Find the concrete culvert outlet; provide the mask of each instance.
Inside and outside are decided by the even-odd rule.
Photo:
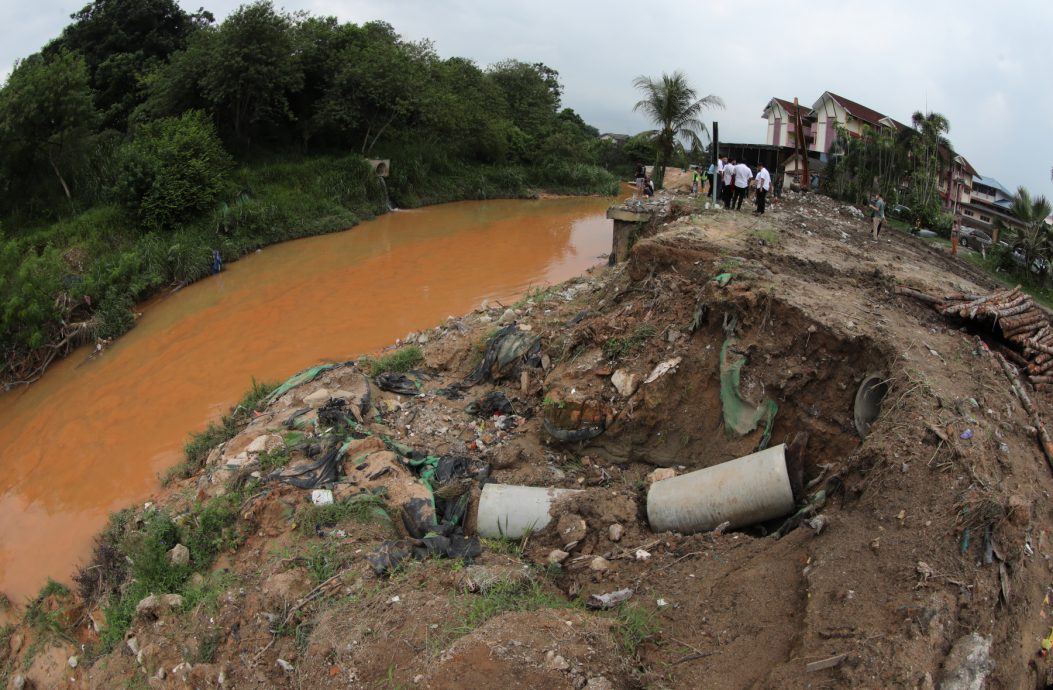
[[[865,438],[869,433],[871,425],[879,416],[882,402],[888,391],[888,384],[883,375],[874,373],[865,376],[857,391],[854,404],[854,419],[856,428],[860,438]]]

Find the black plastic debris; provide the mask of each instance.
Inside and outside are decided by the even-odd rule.
[[[458,534],[448,537],[436,535],[415,539],[407,539],[387,541],[382,543],[374,554],[368,555],[367,559],[377,575],[384,575],[395,569],[403,562],[410,559],[422,560],[435,557],[459,558],[467,562],[481,554],[481,545],[477,537],[467,537]]]
[[[510,401],[504,393],[500,391],[491,391],[475,401],[467,405],[465,409],[468,413],[478,417],[488,418],[497,415],[513,415],[515,411]]]
[[[419,384],[414,380],[404,374],[399,374],[390,372],[386,372],[375,377],[374,381],[381,390],[407,396],[416,396],[421,394]]]
[[[298,419],[305,414],[311,411],[312,407],[305,407],[295,411],[290,417],[285,420],[283,426],[290,429],[295,427]]]
[[[338,478],[341,461],[341,443],[337,442],[328,446],[320,459],[306,466],[295,468],[284,468],[276,471],[266,476],[267,480],[284,482],[302,489],[312,489],[327,484],[335,482]],[[310,448],[306,453],[310,454]]]
[[[463,384],[456,383],[444,388],[435,389],[434,393],[448,400],[461,400],[464,396],[464,388]]]
[[[519,330],[517,326],[513,324],[498,331],[490,340],[481,362],[466,379],[466,384],[475,385],[488,380],[512,376],[521,365],[537,368],[541,364],[540,352],[541,342],[539,337]]]

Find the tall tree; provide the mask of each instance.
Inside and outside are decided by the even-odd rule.
[[[101,111],[104,126],[121,130],[125,128],[129,114],[144,96],[142,83],[147,74],[166,61],[171,54],[184,48],[192,30],[212,22],[212,15],[204,10],[189,14],[181,9],[175,0],[95,0],[71,16],[73,22],[64,29],[62,35],[45,48],[45,55],[52,55],[64,50],[75,51],[82,55],[86,62],[97,108]]]
[[[947,154],[947,162],[949,166],[953,158],[953,151],[949,139],[945,136],[949,133],[950,125],[948,118],[937,112],[923,113],[917,110],[912,116],[912,124],[918,136],[914,138],[914,145],[912,158],[914,162],[914,176],[919,178],[914,186],[920,197],[919,201],[927,205],[938,203],[937,197],[941,172],[943,168],[941,151]]]
[[[217,31],[195,35],[195,42],[200,38],[202,45],[196,47],[207,57],[199,83],[202,94],[209,103],[218,122],[230,128],[234,139],[246,146],[250,145],[253,134],[270,125],[282,125],[290,120],[289,94],[302,87],[303,73],[294,50],[293,31],[294,19],[288,15],[276,12],[270,2],[260,1],[239,8],[227,17]]]
[[[8,165],[19,162],[33,165],[39,160],[46,162],[60,184],[67,200],[73,200],[69,177],[78,155],[83,149],[98,120],[98,116],[93,104],[86,66],[82,57],[70,52],[62,51],[48,59],[38,53],[17,64],[0,94],[0,139],[4,148],[4,158]]]
[[[540,141],[550,134],[560,107],[562,90],[557,71],[541,63],[530,64],[515,60],[506,60],[489,67],[487,75],[503,95],[506,106],[500,114],[511,122],[510,139],[519,140],[518,145],[513,143],[512,148],[529,157]]]
[[[665,73],[657,80],[644,76],[637,77],[633,82],[634,87],[642,91],[645,96],[634,105],[633,111],[641,111],[659,128],[648,132],[654,139],[657,151],[654,177],[656,186],[661,187],[664,176],[665,166],[672,156],[675,142],[679,139],[689,148],[697,146],[701,149],[700,136],[708,133],[706,126],[699,118],[704,110],[710,108],[724,108],[724,102],[719,97],[711,94],[698,99],[696,90],[691,87],[684,72],[677,71],[670,75]]]
[[[410,122],[420,109],[420,99],[427,82],[428,65],[436,59],[428,44],[415,44],[402,42],[391,26],[382,22],[371,22],[361,27],[355,40],[340,53],[339,68],[328,91],[319,103],[319,119],[329,126],[348,133],[352,131],[361,138],[360,153],[369,154],[383,135],[393,126]]]

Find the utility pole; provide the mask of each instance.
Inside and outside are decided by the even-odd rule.
[[[718,122],[714,120],[712,130],[713,134],[712,138],[713,154],[713,161],[714,175],[711,192],[712,192],[714,208],[717,208],[717,188],[721,177],[718,170],[718,163],[720,158],[719,153],[719,139]]]

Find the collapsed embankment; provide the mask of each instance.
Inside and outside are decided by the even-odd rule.
[[[791,199],[761,219],[733,213],[685,215],[637,242],[628,263],[530,296],[511,308],[493,304],[418,335],[388,358],[315,369],[271,394],[236,434],[210,452],[199,472],[167,489],[153,505],[115,518],[79,579],[81,596],[45,591],[10,636],[5,666],[44,687],[65,677],[84,687],[109,687],[129,679],[154,687],[554,687],[558,688],[925,687],[1045,687],[1047,661],[1035,655],[1049,629],[1047,538],[1053,519],[1041,500],[1053,481],[1016,396],[981,340],[894,289],[900,284],[935,291],[984,291],[982,279],[901,237],[868,244],[865,225],[827,199]],[[794,508],[758,523],[681,533],[653,531],[647,518],[652,485],[784,443]],[[547,526],[538,521],[514,539],[508,514],[495,527],[481,523],[480,497],[496,484],[577,490],[552,502]],[[864,439],[854,417],[857,388],[872,373],[888,390]]]

